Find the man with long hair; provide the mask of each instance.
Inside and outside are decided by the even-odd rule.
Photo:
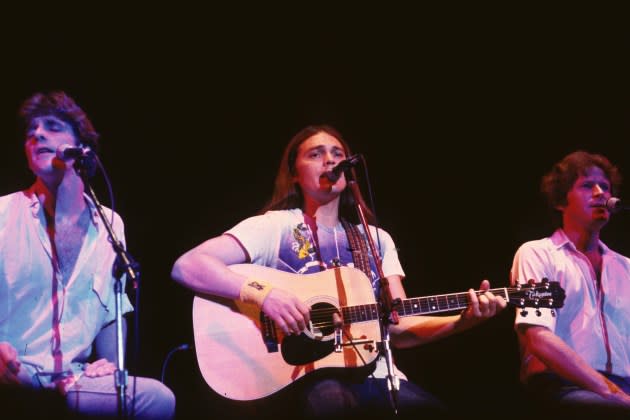
[[[283,332],[285,343],[307,330],[316,335],[318,326],[333,323],[342,331],[342,314],[327,313],[331,319],[315,320],[310,307],[292,291],[267,279],[245,275],[230,269],[231,264],[249,263],[297,274],[296,285],[317,273],[333,273],[335,268],[349,266],[362,271],[370,294],[379,299],[381,283],[374,257],[368,249],[366,233],[357,216],[357,209],[345,175],[331,176],[332,169],[351,155],[350,147],[332,126],[306,126],[294,136],[285,149],[275,183],[275,189],[271,199],[259,215],[245,219],[223,234],[208,240],[182,255],[174,265],[172,275],[175,280],[199,294],[213,295],[255,305]],[[388,385],[389,371],[384,357],[378,356],[371,373],[347,374],[322,370],[282,390],[271,398],[260,401],[253,412],[260,416],[262,406],[270,418],[281,406],[310,417],[387,416],[393,412]],[[392,345],[403,348],[430,342],[468,329],[493,316],[506,305],[506,301],[488,292],[479,296],[471,289],[468,294],[470,304],[460,314],[447,316],[421,316],[401,317],[398,323],[392,323],[389,328]],[[406,297],[402,282],[404,275],[393,240],[386,231],[375,226],[375,219],[365,203],[361,203],[382,260],[382,271],[389,286],[392,300]],[[436,397],[407,380],[402,372],[396,370],[396,376],[402,379],[396,396],[399,415],[444,415],[444,406]],[[480,286],[483,291],[489,289],[489,282],[485,279]],[[239,377],[239,371],[233,367],[234,381]],[[356,356],[349,347],[348,359]]]

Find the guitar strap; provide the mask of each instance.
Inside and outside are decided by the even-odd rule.
[[[347,236],[351,251],[355,267],[359,269],[366,274],[367,278],[370,282],[370,287],[372,287],[371,282],[372,278],[371,269],[369,261],[369,255],[367,245],[357,226],[351,223],[342,218],[341,221]],[[363,366],[358,365],[358,369],[350,369],[345,372],[346,378],[349,378],[354,381],[363,381],[364,377],[371,376],[376,367],[376,363],[370,363]]]
[[[344,219],[341,219],[341,221],[347,236],[353,258],[354,265],[366,274],[367,278],[371,280],[372,279],[370,263],[369,262],[369,253],[365,242],[357,226],[348,222]]]

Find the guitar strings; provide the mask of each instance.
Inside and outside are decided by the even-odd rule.
[[[376,313],[377,303],[369,303],[371,304],[353,306],[347,307],[343,307],[341,311],[335,307],[315,309],[311,309],[311,316],[317,320],[312,325],[319,327],[331,326],[335,324],[332,319],[333,314],[346,311],[351,318],[358,317],[360,322],[362,320],[369,321],[375,319],[369,316]],[[448,294],[419,298],[409,298],[404,302],[425,301],[430,308],[434,299],[438,304],[446,304],[446,307],[438,307],[434,309],[427,309],[425,313],[432,313],[449,311],[462,309],[462,306],[450,307],[452,300],[439,300],[439,297],[452,296]],[[526,288],[502,288],[489,291],[505,299],[510,293],[521,292],[530,290]],[[461,297],[465,297],[466,307],[470,301],[470,298],[467,292],[451,295],[457,297],[457,303]],[[480,296],[488,291],[475,291],[476,295]],[[553,302],[552,298],[544,298],[538,300]],[[368,308],[368,310],[362,310],[359,308]],[[348,321],[344,320],[344,323],[348,323],[353,320]],[[328,318],[331,320],[324,320]]]
[[[332,327],[336,324],[333,320],[333,314],[346,313],[348,319],[342,316],[342,323],[347,324],[363,321],[371,321],[378,318],[377,303],[344,307],[340,309],[333,306],[325,308],[311,309],[311,317],[316,320],[311,324],[318,328]],[[462,309],[470,303],[470,298],[468,292],[460,292],[462,293],[437,295],[426,297],[404,299],[405,303],[424,302],[426,308],[417,312],[418,307],[411,308],[411,314],[420,314],[447,312]],[[522,295],[529,291],[536,290],[549,291],[554,296],[558,295],[546,286],[540,287],[534,285],[524,285],[519,288],[499,288],[486,291],[480,290],[474,291],[478,297],[489,291],[496,295],[504,298],[509,303],[513,303],[508,298],[511,294]],[[533,299],[537,301],[536,307],[557,307],[563,301],[560,294],[556,300],[552,297],[545,297]],[[515,305],[520,307],[524,306],[520,302],[521,297],[515,297]],[[402,308],[396,310],[405,314],[407,310],[403,303]],[[465,305],[459,301],[463,296]],[[454,304],[454,296],[457,303],[454,307],[450,307]],[[445,298],[447,296],[453,296],[449,299]]]

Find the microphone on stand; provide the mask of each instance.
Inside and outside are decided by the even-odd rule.
[[[630,208],[628,206],[624,205],[624,203],[620,198],[616,197],[611,197],[606,201],[605,206],[611,213],[615,213],[620,211],[623,210],[629,210]]]
[[[341,176],[342,173],[351,168],[357,165],[360,161],[361,156],[359,154],[355,154],[340,162],[331,170],[326,172],[321,175],[327,178],[330,183],[336,183]]]
[[[95,152],[88,147],[78,146],[74,146],[67,144],[61,144],[56,150],[56,157],[61,160],[66,161],[75,159],[74,167],[78,172],[91,177],[95,175],[97,164],[97,157]]]
[[[63,160],[67,160],[79,158],[84,158],[92,155],[93,154],[92,150],[88,147],[76,146],[72,146],[68,144],[61,144],[56,150],[56,155],[58,159]]]

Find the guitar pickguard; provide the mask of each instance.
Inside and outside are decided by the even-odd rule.
[[[283,341],[281,347],[281,352],[282,356],[287,363],[294,366],[307,364],[321,359],[330,354],[334,351],[334,342],[331,340],[324,341],[314,340],[304,333],[297,335],[286,336]]]

